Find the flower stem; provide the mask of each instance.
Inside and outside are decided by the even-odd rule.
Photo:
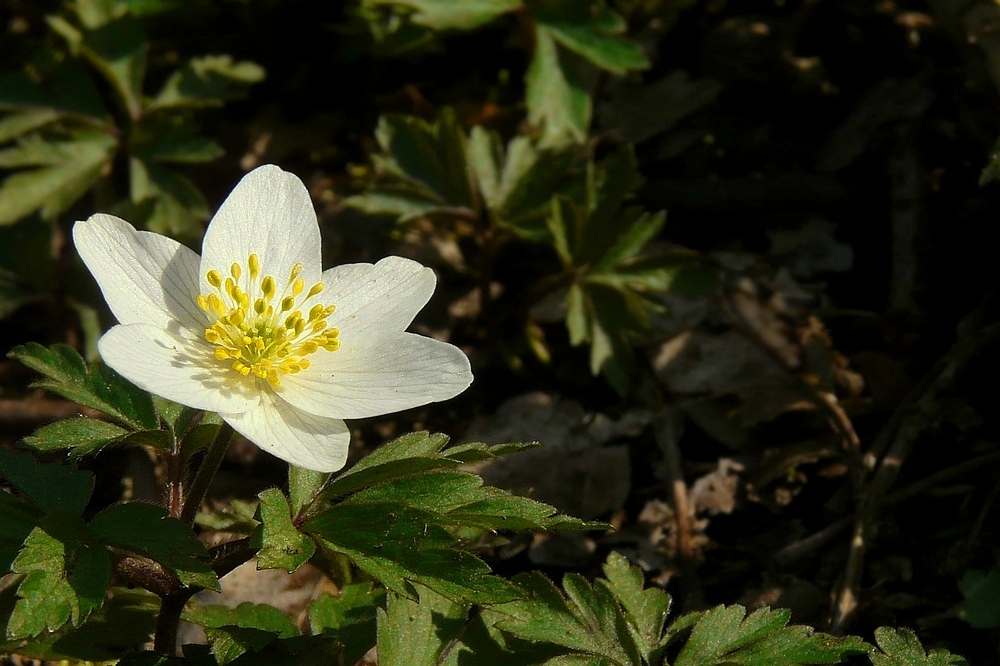
[[[209,486],[217,471],[224,457],[234,431],[228,423],[223,422],[215,439],[209,446],[195,476],[181,510],[180,519],[187,524],[193,524],[199,508],[207,493]]]
[[[154,651],[173,657],[176,653],[177,633],[181,614],[187,601],[193,594],[195,590],[185,590],[181,592],[161,597],[161,605],[154,636]]]

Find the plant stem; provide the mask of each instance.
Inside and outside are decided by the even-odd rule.
[[[217,471],[224,457],[234,431],[228,423],[223,422],[215,439],[209,446],[192,482],[179,517],[182,521],[190,525],[193,523],[199,508],[207,493],[209,486]]]
[[[165,655],[174,656],[176,652],[177,632],[181,614],[188,599],[194,594],[194,590],[186,590],[161,597],[161,607],[157,620],[157,624],[154,636],[154,650]]]

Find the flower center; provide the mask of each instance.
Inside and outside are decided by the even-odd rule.
[[[201,309],[216,317],[216,321],[205,331],[204,338],[215,347],[215,357],[221,361],[232,361],[231,368],[245,377],[251,375],[266,380],[275,388],[280,386],[280,374],[296,373],[310,366],[306,357],[320,349],[335,351],[339,348],[338,329],[328,328],[327,319],[335,310],[335,305],[314,304],[305,316],[298,307],[324,289],[322,283],[316,283],[306,293],[304,281],[300,276],[303,267],[301,263],[294,264],[281,295],[277,293],[275,277],[268,275],[261,277],[259,256],[251,253],[246,263],[249,280],[249,293],[237,286],[244,269],[234,262],[226,278],[215,269],[207,271],[206,277],[214,292],[197,295],[197,303]]]

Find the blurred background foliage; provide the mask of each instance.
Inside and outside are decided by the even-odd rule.
[[[90,357],[109,318],[66,238],[73,221],[102,210],[197,247],[205,224],[242,172],[273,161],[307,180],[324,226],[326,265],[404,253],[436,268],[441,287],[416,329],[461,344],[473,359],[477,383],[453,405],[359,424],[359,450],[416,425],[489,439],[540,439],[552,450],[532,463],[548,473],[499,468],[490,480],[532,492],[575,516],[608,518],[621,529],[615,535],[535,542],[493,553],[513,568],[595,569],[608,547],[625,551],[689,609],[720,600],[791,607],[794,620],[862,632],[878,624],[909,625],[966,657],[996,658],[998,433],[994,407],[998,302],[993,242],[987,240],[1000,206],[997,163],[1000,9],[991,1],[722,0],[365,0],[340,3],[288,0],[0,0],[0,309],[4,344],[68,342]],[[0,416],[7,439],[19,437],[63,409],[26,392],[23,371],[0,367]],[[848,538],[859,525],[873,540],[860,554]]]

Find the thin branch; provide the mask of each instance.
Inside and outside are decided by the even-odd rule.
[[[223,422],[215,439],[208,447],[205,455],[191,484],[179,516],[182,521],[189,525],[193,524],[198,511],[207,494],[210,485],[224,457],[234,431],[228,423]]]

